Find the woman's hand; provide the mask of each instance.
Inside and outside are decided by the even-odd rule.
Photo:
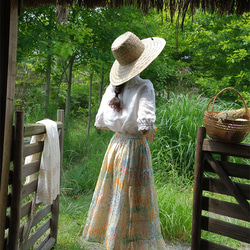
[[[155,130],[141,130],[141,132],[148,141],[152,142],[155,138],[154,139],[155,132],[157,128],[155,126]]]
[[[147,134],[145,136],[146,139],[151,142],[155,139],[154,135],[155,135],[154,131],[153,133]]]

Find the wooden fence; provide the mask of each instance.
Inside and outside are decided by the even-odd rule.
[[[36,177],[34,181],[27,184],[25,184],[26,177],[39,174],[40,164],[40,158],[37,160],[28,164],[24,164],[24,158],[30,155],[39,154],[43,151],[44,142],[42,141],[35,143],[24,145],[24,138],[46,133],[45,125],[39,124],[34,124],[24,125],[24,114],[21,110],[16,112],[15,121],[12,154],[11,158],[12,162],[10,167],[9,178],[9,185],[7,199],[4,245],[4,249],[14,250],[17,249],[50,249],[56,244],[58,227],[59,211],[59,202],[60,196],[58,195],[51,205],[36,204],[35,201],[38,180]],[[62,165],[63,141],[63,124],[64,110],[57,110],[57,123],[59,135],[60,151],[60,165]]]
[[[246,159],[250,159],[250,145],[241,143],[237,144],[224,143],[206,138],[206,131],[204,127],[199,127],[197,139],[194,188],[193,201],[193,210],[192,233],[191,250],[205,250],[209,249],[220,250],[226,250],[233,249],[222,242],[216,242],[207,239],[201,236],[203,231],[213,235],[220,235],[234,239],[236,242],[250,244],[250,207],[249,203],[250,197],[250,165],[244,164],[241,158]],[[230,162],[230,156],[239,159],[243,163]],[[243,222],[240,226],[235,220]],[[212,236],[208,239],[214,239]],[[235,197],[233,199],[228,197]]]

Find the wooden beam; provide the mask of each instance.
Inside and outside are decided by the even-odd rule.
[[[6,49],[8,53],[8,59],[4,61],[6,61],[8,69],[4,68],[4,75],[7,71],[7,79],[5,76],[3,81],[7,81],[2,83],[6,88],[6,97],[3,101],[6,103],[5,108],[4,121],[1,120],[1,126],[4,126],[4,134],[1,133],[3,141],[3,145],[1,154],[2,156],[1,163],[1,170],[0,203],[1,204],[0,209],[0,249],[3,249],[5,229],[4,230],[6,215],[6,211],[8,188],[8,179],[10,163],[11,154],[12,132],[13,119],[14,93],[15,85],[16,63],[17,38],[18,26],[18,0],[13,0],[9,1],[1,1],[1,10],[6,12],[7,17],[9,12],[9,18],[3,21],[10,29],[6,28],[6,33],[5,31],[6,38],[2,37],[0,39],[8,39],[4,41],[8,41],[8,46],[5,42]]]
[[[9,10],[10,6],[10,1],[0,1],[0,90],[1,88],[0,95],[0,181],[1,179],[2,166],[3,150],[4,128],[5,121],[6,97],[7,83],[8,61],[9,36],[9,24],[10,14],[8,10]]]
[[[229,237],[236,240],[250,244],[250,228],[245,227],[234,224],[224,221],[209,217],[203,216],[202,217],[201,229],[210,232],[224,236]]]
[[[29,124],[25,125],[24,130],[24,137],[29,137],[34,135],[38,135],[41,134],[46,133],[46,130],[45,125],[37,123],[33,124]],[[57,126],[59,130],[60,129],[63,127],[63,124],[60,122],[57,122]]]
[[[244,212],[248,215],[248,216],[250,220],[250,206],[248,202],[244,196],[240,191],[233,181],[229,178],[227,174],[221,166],[218,161],[215,160],[211,154],[212,153],[206,152],[204,152],[205,157],[213,169],[218,175],[231,194],[238,202],[241,206]]]
[[[209,139],[204,139],[202,150],[205,151],[212,152],[210,153],[222,154],[224,157],[229,156],[233,156],[238,157],[245,158],[249,159],[250,151],[250,145],[248,144],[240,143],[234,144],[230,143],[226,143]]]
[[[201,229],[200,231],[201,223],[201,219],[202,201],[201,196],[202,198],[202,191],[203,171],[204,171],[202,161],[203,158],[202,147],[204,139],[206,136],[206,131],[204,127],[198,127],[197,139],[196,148],[195,169],[194,185],[193,200],[193,205],[192,226],[192,230],[191,249],[194,250],[198,250],[200,245],[201,235]]]
[[[59,216],[59,211],[60,193],[54,201],[53,200],[52,210],[51,229],[50,235],[55,241],[55,245],[57,241],[58,230]],[[63,126],[64,124],[64,110],[57,110],[57,122],[61,122],[62,126],[61,130],[59,131],[59,135],[60,153],[60,183],[61,181],[62,166],[63,156],[63,148],[64,130]]]
[[[11,191],[12,198],[10,214],[10,222],[8,239],[7,244],[8,249],[18,250],[18,244],[19,230],[21,215],[21,194],[20,190],[22,189],[22,177],[23,155],[23,143],[24,111],[17,111],[15,117],[14,148],[13,171],[13,176],[12,193]]]

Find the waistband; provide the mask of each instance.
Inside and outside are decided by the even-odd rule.
[[[116,132],[115,134],[116,138],[132,139],[143,139],[144,137],[142,133],[140,132],[133,133],[131,134],[132,133],[122,132]]]

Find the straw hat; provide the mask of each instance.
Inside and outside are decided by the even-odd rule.
[[[166,42],[163,38],[156,37],[148,38],[140,40],[136,35],[131,32],[127,32],[116,38],[111,46],[111,50],[116,60],[114,62],[110,72],[110,81],[112,85],[116,86],[120,85],[136,76],[141,72],[158,56],[165,46]]]

